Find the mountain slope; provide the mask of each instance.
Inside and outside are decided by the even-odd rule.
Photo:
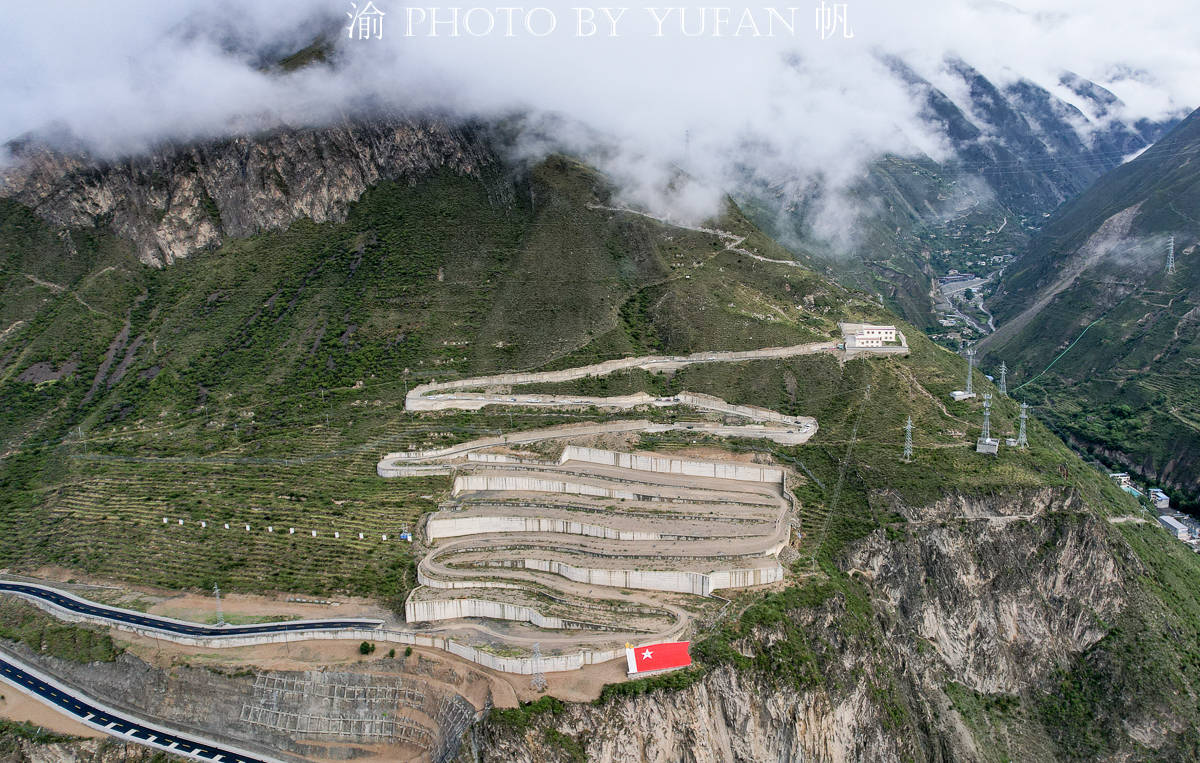
[[[1037,84],[1024,79],[999,87],[961,59],[948,59],[944,66],[944,91],[897,58],[886,60],[890,71],[910,90],[932,132],[953,149],[954,157],[946,161],[892,157],[875,162],[851,193],[860,213],[849,254],[830,258],[825,244],[813,238],[817,211],[805,200],[786,197],[787,179],[758,183],[743,199],[755,220],[810,261],[816,260],[851,283],[879,292],[893,309],[918,326],[936,328],[932,282],[952,269],[983,274],[1000,268],[991,258],[1021,253],[1046,216],[1133,153],[1153,143],[1174,122],[1126,124],[1116,117],[1123,105],[1110,91],[1072,74],[1063,75],[1062,83],[1087,109],[1091,116]],[[963,93],[953,99],[946,90]]]
[[[383,452],[448,444],[496,432],[619,417],[616,411],[512,409],[418,413],[402,407],[409,383],[507,369],[567,367],[620,356],[776,346],[834,337],[838,320],[896,321],[871,295],[847,290],[808,269],[784,264],[786,252],[731,206],[714,224],[734,238],[664,224],[614,206],[603,176],[567,157],[551,157],[529,168],[494,161],[476,171],[432,170],[411,182],[377,182],[346,208],[343,221],[298,221],[153,269],[111,225],[53,228],[26,206],[8,200],[0,230],[6,334],[0,339],[3,459],[0,463],[0,564],[15,572],[55,565],[77,574],[185,589],[359,594],[395,604],[413,584],[409,549],[328,536],[335,527],[390,532],[415,525],[450,487],[442,476],[390,482],[375,477],[375,462]],[[1027,451],[1004,447],[995,459],[973,452],[981,418],[979,401],[947,402],[964,373],[963,361],[901,324],[911,337],[910,357],[839,359],[827,354],[780,360],[690,366],[673,375],[642,373],[578,381],[581,391],[693,390],[818,419],[821,429],[802,447],[656,433],[633,444],[652,449],[725,448],[786,464],[793,472],[800,525],[784,585],[732,596],[728,612],[694,633],[696,670],[609,687],[595,704],[550,701],[499,711],[479,729],[479,755],[489,760],[674,758],[767,760],[806,755],[870,759],[1186,758],[1196,752],[1200,561],[1138,515],[1131,501],[1034,421]],[[317,528],[321,537],[193,531],[200,521]],[[992,431],[1013,432],[1017,405],[997,397]],[[916,423],[914,462],[898,458],[908,415]],[[354,152],[330,140],[331,162],[353,163]]]
[[[1018,384],[1053,366],[1022,391],[1034,405],[1042,406],[1062,432],[1115,466],[1131,469],[1174,490],[1177,498],[1194,503],[1200,495],[1200,423],[1192,413],[1200,396],[1200,385],[1195,382],[1195,363],[1200,354],[1196,328],[1200,311],[1200,273],[1194,252],[1200,237],[1200,112],[1194,112],[1158,143],[1136,159],[1111,172],[1053,216],[1022,257],[1008,269],[992,306],[1000,325],[997,332],[980,343],[992,367],[1005,360]],[[1173,237],[1176,266],[1175,274],[1166,274],[1166,259]]]

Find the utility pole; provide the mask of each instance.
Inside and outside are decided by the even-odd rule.
[[[216,601],[217,625],[222,628],[225,624],[225,622],[221,606],[219,587],[215,582],[213,588]]]
[[[547,680],[543,670],[542,659],[542,655],[539,642],[533,645],[531,687],[535,690],[539,692],[545,691],[547,687]]]
[[[966,395],[971,396],[974,394],[973,389],[973,369],[976,352],[973,346],[967,349],[966,354],[968,361],[968,370],[965,391]]]
[[[1026,431],[1027,411],[1028,407],[1027,403],[1022,403],[1019,420],[1019,431],[1016,443],[1017,447],[1024,448],[1028,446]]]
[[[1169,239],[1168,243],[1167,260],[1167,274],[1171,275],[1175,274],[1175,259],[1174,255],[1175,241],[1173,234]]]
[[[1007,395],[1006,377],[1007,369],[1006,364],[1002,362],[999,372],[999,392],[1003,395]]]
[[[905,426],[905,438],[903,454],[903,462],[911,462],[913,453],[912,438],[913,423],[910,415]]]

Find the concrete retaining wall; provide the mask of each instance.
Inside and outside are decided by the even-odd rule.
[[[571,534],[616,540],[636,541],[657,540],[663,538],[660,533],[616,529],[600,525],[553,518],[510,516],[495,516],[441,517],[435,513],[426,523],[426,535],[430,540],[486,533],[513,533],[530,532]]]
[[[527,657],[500,657],[445,637],[388,629],[355,628],[329,631],[280,633],[230,637],[193,637],[111,621],[101,618],[79,614],[34,597],[23,597],[63,621],[95,624],[179,644],[210,649],[277,643],[291,643],[310,640],[352,640],[402,644],[440,649],[485,667],[503,672],[528,675],[533,674],[533,660]],[[545,672],[560,672],[579,669],[586,665],[601,663],[624,657],[624,649],[606,650],[584,649],[573,653],[543,656],[540,668]]]
[[[423,622],[474,617],[527,622],[544,629],[571,629],[586,628],[613,629],[581,621],[567,620],[557,617],[544,615],[532,607],[472,598],[421,600],[414,601],[410,598],[405,605],[405,617],[408,622]]]
[[[710,590],[747,587],[767,584],[779,581],[783,578],[783,568],[776,564],[774,567],[764,568],[740,569],[714,572],[710,574]]]
[[[676,592],[707,596],[712,589],[709,574],[681,571],[625,570],[578,567],[559,561],[526,558],[524,562],[525,568],[556,574],[573,581],[608,587]]]
[[[566,480],[552,480],[530,477],[498,475],[461,475],[455,478],[452,493],[457,495],[465,491],[510,491],[541,492],[586,495],[605,498],[636,500],[637,496],[633,491],[619,488],[579,483]]]
[[[418,583],[432,588],[447,589],[476,588],[498,588],[522,590],[525,586],[517,584],[494,580],[451,579],[447,580],[431,577],[426,573],[423,565],[428,558],[428,556],[418,565],[417,576]]]
[[[555,462],[540,460],[534,457],[521,457],[504,454],[488,453],[468,452],[466,456],[468,462],[522,464],[551,465]]]
[[[568,445],[564,450],[560,459],[560,463],[572,460],[606,465],[635,470],[710,478],[773,483],[783,483],[783,470],[773,467],[727,462],[709,462],[622,452]]]

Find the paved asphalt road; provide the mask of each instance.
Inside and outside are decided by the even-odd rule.
[[[227,750],[205,742],[198,742],[181,735],[152,728],[95,706],[85,699],[66,693],[63,688],[51,684],[8,660],[0,659],[0,677],[23,691],[38,696],[62,712],[99,728],[109,734],[135,742],[160,747],[175,753],[220,763],[267,763],[262,759]]]
[[[296,621],[237,626],[210,626],[188,623],[89,602],[45,587],[9,581],[0,581],[0,592],[9,592],[37,598],[74,612],[117,622],[183,635],[203,637],[222,637],[305,631],[339,630],[349,628],[374,628],[382,625],[381,621],[364,619]]]

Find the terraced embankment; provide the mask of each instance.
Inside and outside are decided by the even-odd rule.
[[[741,362],[822,353],[846,355],[833,341],[755,350],[625,358],[559,371],[502,374],[425,384],[408,391],[405,406],[413,411],[478,410],[486,406],[638,408],[643,407],[687,407],[721,419],[675,423],[628,420],[548,428],[474,440],[441,449],[388,453],[376,467],[381,477],[453,474],[452,498],[424,521],[423,538],[431,547],[418,566],[418,587],[406,600],[406,620],[437,624],[437,630],[471,631],[514,644],[544,643],[611,651],[623,641],[681,638],[716,590],[771,584],[784,577],[777,555],[789,543],[794,510],[783,469],[755,464],[688,460],[654,454],[626,453],[567,445],[558,461],[495,451],[545,440],[681,430],[726,437],[762,438],[789,445],[803,444],[817,432],[817,420],[685,391],[665,398],[642,393],[609,397],[518,392],[514,386],[559,383],[635,369],[664,372],[699,363]],[[507,622],[490,626],[467,618]]]
[[[785,472],[780,468],[747,463],[703,461],[567,445],[557,462],[500,454],[470,452],[456,469],[452,498],[426,520],[423,537],[434,547],[418,564],[418,587],[405,603],[409,622],[441,622],[473,617],[519,622],[547,632],[526,632],[507,626],[508,640],[526,643],[531,639],[604,649],[629,640],[682,638],[699,611],[695,597],[710,597],[716,590],[770,584],[784,576],[776,555],[789,542],[791,504],[785,493]]]

